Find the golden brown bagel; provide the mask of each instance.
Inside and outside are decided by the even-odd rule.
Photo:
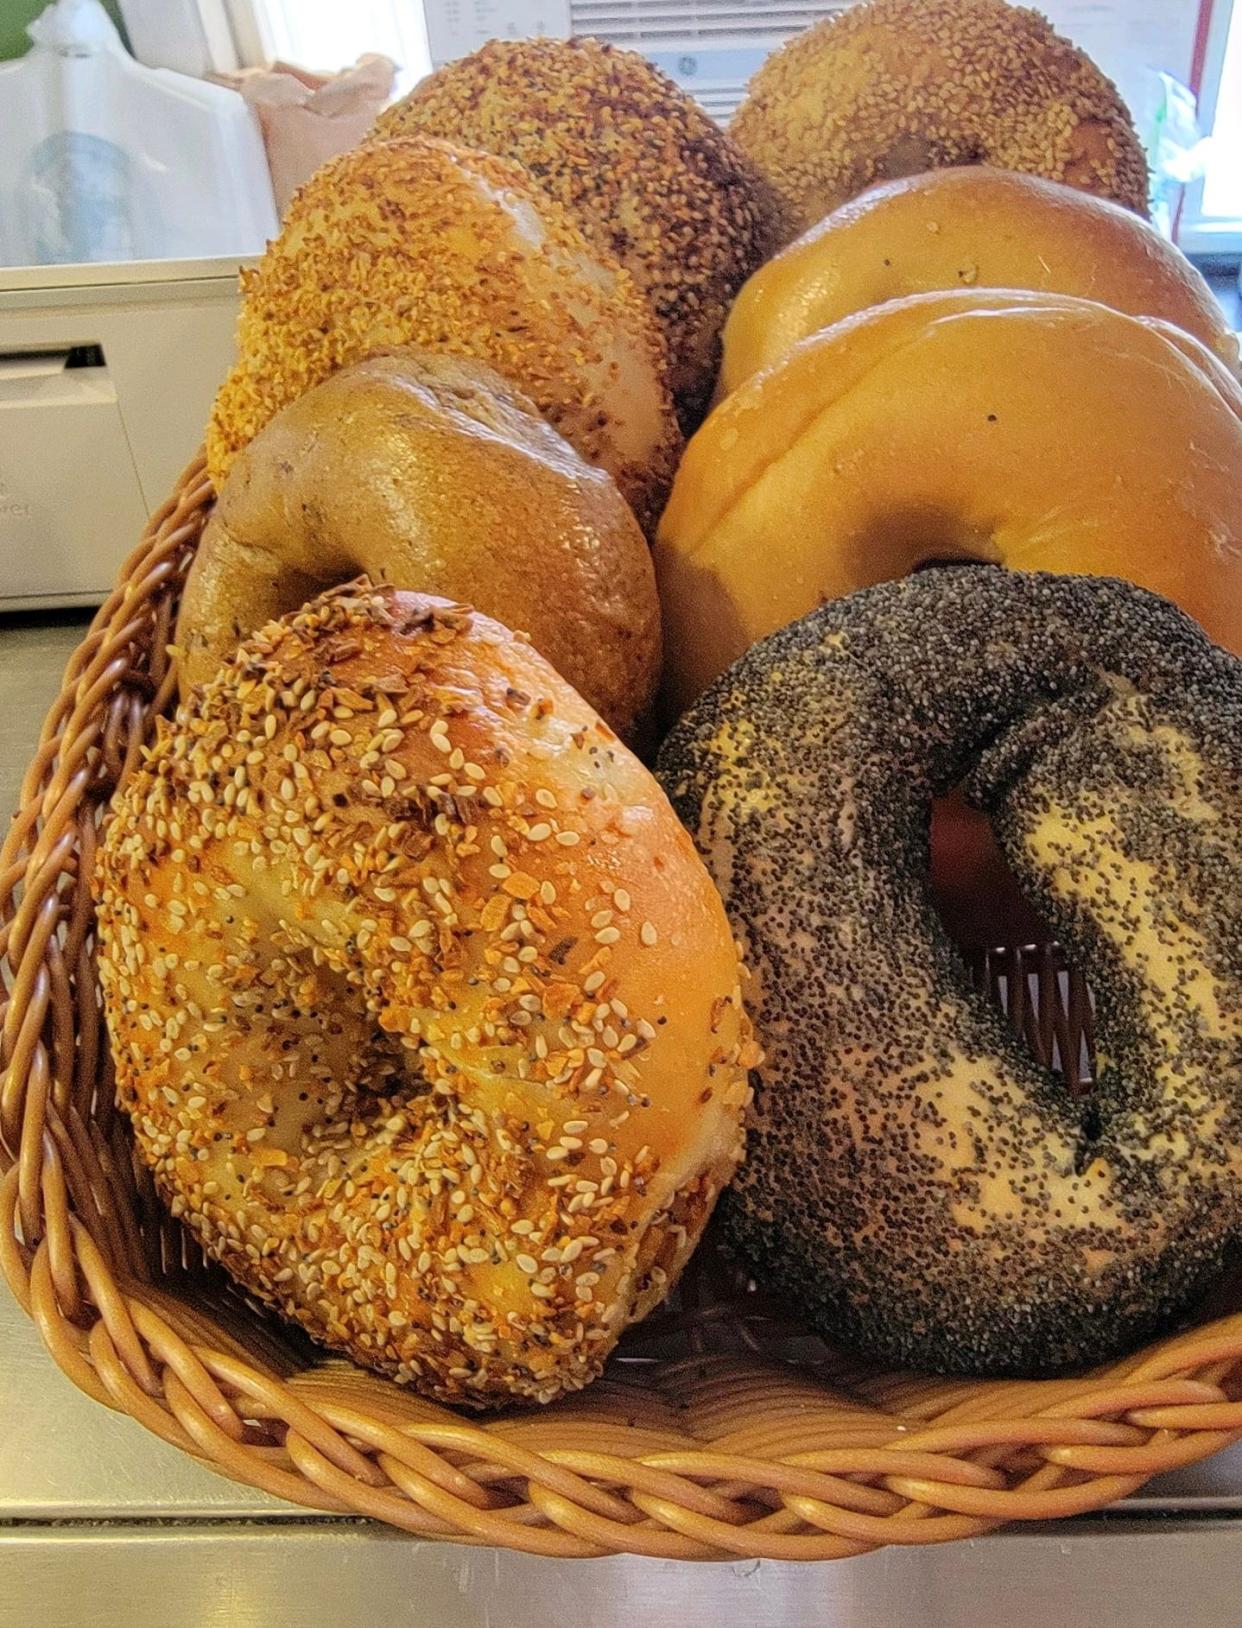
[[[741,291],[726,324],[718,394],[722,396],[785,353],[795,342],[859,310],[910,294],[958,288],[1012,288],[1087,297],[1132,315],[1158,317],[1187,330],[1236,371],[1239,345],[1203,276],[1145,220],[1114,203],[1039,177],[977,166],[931,171],[878,186],[843,205],[756,272]]]
[[[208,469],[218,489],[233,458],[275,412],[341,366],[400,344],[422,345],[486,362],[527,395],[588,462],[608,470],[645,525],[658,514],[681,444],[668,388],[666,350],[649,308],[622,268],[593,249],[563,210],[510,161],[437,142],[408,139],[372,143],[326,163],[293,197],[280,232],[254,270],[244,272],[237,361],[217,396],[207,434]]]
[[[470,602],[485,614],[529,634],[536,648],[618,733],[629,737],[653,700],[660,664],[659,608],[649,548],[610,476],[587,465],[527,402],[480,362],[410,350],[344,368],[276,414],[234,461],[190,571],[177,622],[181,694],[210,677],[243,636],[328,587],[365,572],[372,580]]]
[[[993,0],[868,0],[797,35],[765,62],[752,79],[729,131],[785,198],[797,231],[803,231],[872,183],[941,167],[981,164],[1041,175],[1107,197],[1145,214],[1148,168],[1134,126],[1116,87],[1036,11]]]
[[[480,1403],[519,1396],[547,1400],[594,1377],[625,1326],[660,1301],[685,1261],[741,1151],[740,1119],[756,1054],[738,996],[739,961],[718,895],[655,780],[530,645],[484,617],[441,600],[353,584],[258,632],[160,733],[116,803],[96,865],[102,982],[120,1099],[171,1207],[239,1281],[325,1343],[442,1399]]]
[[[621,262],[650,301],[669,347],[673,389],[684,423],[692,428],[700,420],[715,378],[721,325],[738,287],[787,233],[775,192],[705,110],[644,56],[589,38],[493,39],[472,54],[437,69],[377,120],[376,134],[434,136],[517,160],[544,191],[560,202],[597,250]]]
[[[824,602],[939,559],[977,559],[1022,569],[1122,577],[1168,597],[1200,622],[1216,642],[1242,653],[1242,386],[1219,359],[1178,328],[1069,297],[986,289],[918,295],[872,308],[800,343],[772,368],[751,378],[717,408],[688,446],[659,534],[655,561],[663,607],[668,697],[680,709],[756,640]]]

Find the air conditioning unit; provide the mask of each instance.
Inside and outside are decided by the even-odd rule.
[[[490,38],[587,35],[643,53],[688,92],[718,121],[726,124],[740,101],[748,80],[769,54],[787,39],[819,21],[848,9],[849,0],[424,0],[432,66],[458,58]]]

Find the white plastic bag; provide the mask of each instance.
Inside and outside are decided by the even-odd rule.
[[[170,72],[145,68],[129,57],[99,0],[56,0],[28,27],[33,46],[24,58],[0,66],[0,264],[15,265],[248,255],[260,252],[277,225],[263,143],[252,112],[234,91]]]
[[[1149,200],[1153,222],[1165,236],[1172,238],[1184,187],[1203,177],[1212,148],[1212,139],[1200,133],[1194,92],[1167,73],[1154,71],[1146,75],[1144,105],[1138,114],[1150,168]]]

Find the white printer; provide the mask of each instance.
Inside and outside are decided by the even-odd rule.
[[[155,261],[0,269],[0,611],[91,603],[107,595],[120,564],[200,443],[213,396],[233,357],[238,298],[238,259]]]

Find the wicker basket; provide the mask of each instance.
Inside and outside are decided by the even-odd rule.
[[[889,1544],[928,1544],[1096,1509],[1242,1436],[1242,1315],[1224,1316],[1087,1377],[1038,1383],[945,1381],[877,1371],[826,1350],[746,1291],[705,1244],[675,1306],[641,1328],[597,1386],[549,1408],[478,1419],[460,1416],[323,1353],[243,1300],[158,1205],[115,1104],[97,986],[88,880],[102,812],[173,690],[166,649],[176,598],[213,494],[197,462],[151,526],[71,662],[22,787],[19,812],[0,855],[0,989],[4,989],[0,1102],[0,1266],[60,1368],[84,1391],[228,1476],[315,1510],[364,1515],[420,1535],[574,1558],[624,1552],[671,1558],[837,1559]],[[991,958],[980,981],[1007,990],[1011,1018],[1045,1059],[1057,1054],[1076,1083],[1091,1013],[1076,980],[1065,990],[1049,952]]]

